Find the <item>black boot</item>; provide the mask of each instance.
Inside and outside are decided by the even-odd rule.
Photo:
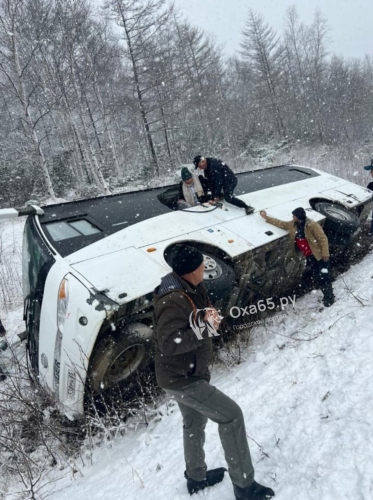
[[[332,297],[327,297],[329,298],[324,297],[323,299],[323,303],[325,307],[329,307],[334,304],[335,300],[334,296]]]
[[[190,495],[191,495],[207,487],[209,487],[219,483],[224,479],[224,473],[227,469],[223,467],[210,470],[206,471],[206,478],[201,481],[197,481],[189,477],[185,470],[184,475],[187,480],[187,488]]]
[[[248,205],[246,205],[245,210],[245,211],[247,215],[252,214],[255,210],[255,208]]]
[[[264,500],[269,499],[275,496],[274,491],[270,488],[258,484],[255,480],[251,485],[245,488],[241,488],[235,485],[234,485],[234,491],[236,500]]]
[[[325,307],[329,307],[334,304],[335,300],[335,299],[331,283],[329,283],[321,289],[324,295],[323,298],[323,303]]]

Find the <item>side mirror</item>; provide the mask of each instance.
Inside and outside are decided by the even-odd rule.
[[[9,208],[11,209],[1,209],[0,212],[0,220],[7,219],[17,218],[18,216],[18,211],[15,209]]]
[[[19,208],[17,209],[13,208],[1,209],[0,212],[0,220],[17,218],[18,217],[32,215],[43,215],[44,211],[39,207],[34,205],[27,205],[29,206]]]

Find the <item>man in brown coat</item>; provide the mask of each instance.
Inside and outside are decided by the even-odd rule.
[[[311,271],[311,281],[318,284],[324,295],[323,302],[326,307],[332,306],[335,300],[331,282],[330,269],[328,240],[321,226],[316,222],[307,218],[305,210],[300,206],[292,212],[293,216],[293,221],[283,221],[273,217],[268,216],[265,210],[260,211],[260,215],[268,222],[282,229],[289,231],[291,247],[295,253],[297,247],[307,259],[307,265]]]
[[[274,491],[256,482],[247,439],[243,414],[239,406],[227,396],[209,383],[210,375],[208,366],[212,360],[212,339],[217,333],[220,322],[219,314],[211,305],[203,281],[204,269],[203,254],[196,248],[181,244],[174,247],[171,257],[171,266],[173,271],[164,277],[154,293],[155,367],[158,385],[177,401],[183,418],[183,436],[186,470],[184,474],[187,481],[187,490],[192,494],[223,481],[225,468],[207,470],[204,451],[205,429],[208,419],[218,424],[220,437],[233,486],[236,500],[264,500],[274,496]]]

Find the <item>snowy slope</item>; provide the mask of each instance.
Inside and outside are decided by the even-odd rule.
[[[373,289],[373,255],[369,254],[364,260],[338,279],[335,285],[337,303],[328,309],[321,308],[318,302],[322,293],[315,292],[297,301],[294,310],[288,310],[284,319],[255,328],[253,346],[245,362],[228,371],[221,370],[214,372],[212,382],[239,403],[243,409],[258,481],[273,487],[279,500],[354,500],[369,500],[373,499],[372,432],[373,410],[373,328],[372,323]],[[62,481],[55,487],[67,489],[53,494],[53,500],[102,500],[165,500],[189,498],[185,485],[182,441],[181,418],[177,407],[172,404],[162,406],[163,419],[146,430],[137,430],[94,452],[93,465],[84,467],[77,464],[81,472]],[[208,467],[216,467],[225,465],[216,425],[209,422],[207,427],[206,452]],[[230,480],[226,474],[224,482],[209,490],[200,493],[194,498],[229,500],[234,498]]]
[[[0,223],[0,317],[10,334],[7,338],[11,341],[15,334],[24,330],[23,313],[22,280],[22,241],[24,222],[23,218]]]
[[[214,371],[212,382],[240,404],[244,412],[257,480],[274,488],[278,500],[373,500],[372,432],[373,412],[373,328],[372,324],[373,298],[373,255],[371,252],[362,262],[340,277],[334,285],[337,301],[330,309],[320,307],[321,291],[314,292],[296,301],[294,309],[286,309],[284,316],[252,330],[253,340],[244,362],[229,369],[220,368]],[[94,450],[92,466],[87,452],[84,462],[75,461],[76,475],[68,470],[50,469],[50,480],[65,476],[50,487],[55,490],[49,498],[57,500],[169,500],[189,498],[183,476],[182,422],[179,410],[171,400],[160,407],[162,419],[145,429],[134,429],[113,442],[107,442]],[[225,465],[216,425],[210,422],[207,427],[206,456],[209,468]],[[224,482],[193,497],[208,500],[234,500],[233,490],[227,474]],[[8,312],[2,311],[2,318],[11,335],[22,328],[22,312],[19,307]],[[21,225],[7,226],[5,234],[20,238]],[[20,498],[10,492],[22,489],[22,485],[16,485],[8,491],[7,499]]]

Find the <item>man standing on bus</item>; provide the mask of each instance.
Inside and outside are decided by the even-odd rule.
[[[222,196],[229,203],[245,210],[246,214],[250,214],[254,212],[254,208],[248,205],[243,201],[235,197],[233,193],[238,181],[236,176],[226,163],[216,158],[207,158],[199,155],[194,158],[193,162],[196,168],[203,170],[207,181],[208,188],[211,192],[211,198],[213,199],[208,202],[215,205]]]

